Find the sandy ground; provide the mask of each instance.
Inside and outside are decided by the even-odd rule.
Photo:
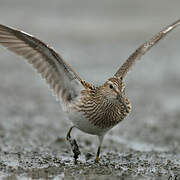
[[[81,153],[78,165],[73,165],[73,160],[69,145],[65,139],[65,135],[70,125],[69,121],[63,113],[60,106],[51,95],[46,85],[27,64],[20,58],[15,56],[4,49],[0,47],[0,179],[7,179],[101,179],[169,179],[180,178],[180,135],[179,131],[180,125],[180,52],[180,29],[177,29],[138,62],[126,78],[126,92],[132,103],[133,109],[129,117],[109,132],[104,141],[100,163],[94,165],[94,158],[97,147],[97,137],[84,134],[77,130],[72,131],[79,144]],[[179,1],[177,0],[170,4],[170,0],[149,1],[137,0],[115,1],[103,0],[99,1],[67,0],[42,1],[2,0],[0,4],[0,23],[12,26],[21,29],[38,37],[54,47],[83,78],[96,84],[102,83],[115,72],[133,50],[164,26],[179,18]]]

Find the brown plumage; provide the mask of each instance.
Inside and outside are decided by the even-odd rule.
[[[180,19],[165,28],[148,41],[141,45],[125,62],[119,69],[114,76],[110,78],[103,84],[96,87],[81,79],[75,71],[64,61],[62,57],[46,44],[34,37],[24,32],[2,25],[0,25],[0,44],[7,48],[14,53],[23,57],[40,73],[43,79],[45,79],[56,96],[58,100],[60,100],[62,105],[73,125],[70,129],[67,135],[67,138],[73,149],[75,159],[75,163],[80,152],[75,140],[72,140],[70,134],[73,127],[75,127],[87,133],[97,135],[99,139],[99,145],[96,157],[96,162],[98,162],[102,142],[105,134],[112,128],[125,118],[131,112],[131,105],[125,94],[125,89],[124,78],[134,63],[160,40],[176,27],[180,24]]]
[[[124,84],[116,78],[110,78],[109,81],[105,82],[102,86],[90,88],[91,89],[87,88],[81,92],[82,94],[80,103],[77,101],[75,101],[74,106],[73,108],[78,111],[83,113],[86,118],[94,125],[102,129],[109,128],[111,128],[117,124],[126,117],[129,112],[130,112],[131,108],[130,102],[128,100],[125,96],[124,88]],[[127,106],[127,110],[124,106],[124,105],[119,99],[116,93],[116,91],[113,98],[112,92],[113,94],[114,90],[110,89],[109,86],[109,82],[112,82],[115,86],[115,83],[121,93],[125,102],[125,106]],[[112,99],[110,98],[109,97],[109,93],[112,97]]]

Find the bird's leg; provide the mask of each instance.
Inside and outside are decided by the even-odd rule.
[[[68,141],[71,137],[71,132],[74,127],[73,125],[69,130],[66,136],[66,138]]]
[[[79,148],[77,143],[76,140],[71,138],[71,133],[72,129],[76,126],[72,126],[69,130],[66,137],[67,141],[69,141],[69,142],[71,146],[72,151],[74,154],[74,163],[77,164],[77,161],[78,157],[80,154]]]
[[[102,136],[98,136],[99,140],[99,144],[98,149],[96,155],[95,163],[98,163],[99,162],[99,158],[101,147],[103,141],[104,135]]]
[[[95,163],[98,163],[99,162],[99,158],[101,147],[102,146],[98,146],[98,149],[96,155]]]

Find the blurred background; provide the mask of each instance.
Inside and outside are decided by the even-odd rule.
[[[27,1],[21,0],[1,0],[0,5],[0,23],[19,29],[32,34],[55,48],[58,53],[77,71],[82,78],[95,84],[103,83],[106,79],[113,75],[120,66],[135,49],[167,25],[180,18],[179,8],[180,4],[179,0],[170,1],[168,0],[153,0],[149,1],[139,0],[134,1],[130,0],[123,1],[95,0],[88,1],[80,0]],[[130,151],[134,152],[138,151],[142,153],[147,152],[153,153],[168,152],[173,156],[173,153],[179,154],[179,150],[180,104],[180,29],[178,29],[172,32],[162,41],[142,58],[132,69],[126,79],[126,93],[130,100],[133,108],[130,116],[116,127],[106,136],[102,150],[104,156],[109,152],[117,154]],[[51,95],[47,85],[43,82],[33,69],[29,66],[20,58],[0,47],[0,150],[0,161],[9,166],[21,166],[25,167],[24,162],[20,163],[13,155],[7,157],[2,153],[7,152],[19,152],[27,158],[26,153],[36,151],[43,156],[44,152],[48,154],[55,154],[60,160],[67,159],[71,156],[69,146],[64,139],[69,126],[69,122],[62,112],[60,106]],[[95,137],[84,134],[77,130],[74,130],[73,134],[77,139],[81,147],[83,153],[92,152],[96,152],[96,142]],[[178,158],[174,157],[179,164]],[[67,154],[61,155],[67,151]],[[118,161],[113,163],[121,163]]]

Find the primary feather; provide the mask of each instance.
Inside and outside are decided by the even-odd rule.
[[[118,70],[115,74],[114,76],[118,77],[119,78],[123,79],[128,72],[134,64],[135,64],[136,60],[140,59],[145,53],[155,45],[170,32],[179,25],[180,25],[180,19],[170,25],[166,27],[158,33],[151,38],[151,39],[140,46],[135,50],[123,64]]]
[[[16,30],[12,28],[2,25],[0,25],[0,44],[4,46],[16,54],[24,57],[37,71],[37,72],[41,74],[42,78],[46,80],[52,90],[58,99],[65,103],[72,100],[80,94],[81,89],[83,89],[82,80],[77,74],[54,50],[44,43],[38,39],[22,31]]]

